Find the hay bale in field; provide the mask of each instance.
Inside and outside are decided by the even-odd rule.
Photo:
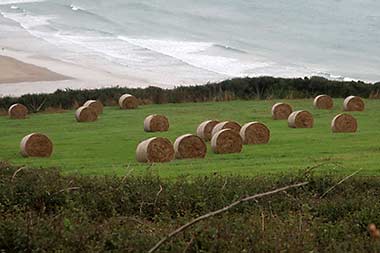
[[[81,106],[83,107],[78,108],[75,114],[76,120],[79,122],[92,122],[97,120],[98,115],[95,110],[91,107],[85,106]]]
[[[10,106],[8,110],[8,114],[11,119],[25,119],[27,117],[28,111],[27,107],[21,104],[17,103],[18,104],[12,104],[14,105]]]
[[[314,123],[314,121],[313,117],[311,113],[307,111],[302,110],[300,111],[296,111],[291,114],[288,119],[288,126],[294,128],[312,128]]]
[[[258,122],[251,122],[246,124],[241,128],[240,133],[241,138],[242,136],[243,144],[265,144],[269,142],[270,138],[270,131],[267,126],[262,123]]]
[[[239,153],[241,152],[243,147],[243,142],[242,140],[241,135],[230,129],[224,129],[214,134],[211,140],[211,147],[214,153],[221,154],[235,153]]]
[[[197,131],[197,135],[205,141],[210,141],[212,136],[212,131],[215,126],[219,123],[221,122],[213,120],[212,120],[208,120],[203,122],[198,126]]]
[[[123,94],[119,99],[119,105],[121,109],[135,109],[137,108],[139,103],[138,102],[137,98],[132,95],[128,94]]]
[[[175,142],[174,143],[175,157],[178,159],[199,158],[203,158],[205,157],[207,152],[207,148],[205,143],[202,138],[198,136],[190,134],[186,134],[177,138]]]
[[[237,133],[238,134],[240,133],[241,125],[234,121],[223,121],[225,122],[221,122],[216,125],[215,126],[212,131],[212,136],[213,136],[218,132],[224,129],[230,129]]]
[[[358,127],[357,122],[357,120],[351,115],[344,113],[343,113],[334,117],[331,124],[331,128],[334,133],[345,133],[356,132]]]
[[[38,133],[33,133],[26,136],[21,140],[20,145],[20,151],[22,156],[27,157],[50,157],[53,151],[53,145],[51,141],[46,135]]]
[[[145,118],[144,123],[144,131],[149,132],[161,132],[168,131],[169,129],[169,121],[167,117],[163,115],[158,115],[154,114]]]
[[[292,107],[289,104],[285,103],[276,103],[272,108],[272,118],[276,120],[286,120],[293,111]]]
[[[136,153],[136,158],[138,162],[160,163],[172,161],[174,157],[174,149],[172,143],[168,139],[160,137],[153,137],[142,142],[137,146]]]
[[[328,110],[332,109],[334,104],[333,100],[330,96],[326,95],[320,95],[316,97],[315,98],[313,104],[315,108],[320,109],[328,109]]]
[[[361,97],[355,96],[348,96],[344,101],[344,110],[347,111],[364,111],[365,107],[365,104]]]
[[[103,113],[104,106],[103,105],[100,101],[96,100],[89,100],[85,102],[83,106],[85,106],[90,107],[94,109],[98,115]]]

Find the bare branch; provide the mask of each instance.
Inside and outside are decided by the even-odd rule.
[[[330,188],[323,194],[322,195],[320,198],[320,199],[324,198],[327,194],[336,188],[336,187],[344,182],[355,175],[359,173],[362,169],[363,168],[361,168],[350,175],[346,177],[341,180],[336,184]]]
[[[81,188],[79,187],[68,187],[70,188],[66,188],[52,194],[50,195],[53,196],[67,191],[79,190]]]
[[[222,213],[227,211],[232,208],[242,203],[266,196],[272,195],[289,189],[294,188],[300,187],[308,184],[308,182],[301,182],[303,183],[299,183],[292,185],[287,186],[280,188],[267,192],[254,195],[242,198],[232,203],[231,204],[220,209],[206,214],[199,217],[189,222],[172,232],[160,241],[153,247],[147,252],[151,253],[154,252],[159,249],[160,246],[173,237],[179,233],[183,231],[189,227],[201,221],[211,217]]]
[[[162,185],[160,183],[160,190],[157,192],[155,200],[153,204],[155,207],[156,205],[160,194],[162,193],[163,189]]]
[[[11,182],[13,182],[17,174],[21,171],[27,167],[21,167],[15,171],[11,178]]]

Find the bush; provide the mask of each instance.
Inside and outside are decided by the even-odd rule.
[[[213,175],[206,177],[188,178],[184,177],[171,181],[166,181],[151,175],[124,178],[110,177],[62,176],[57,169],[19,169],[4,163],[0,165],[0,251],[8,252],[23,251],[100,252],[108,251],[145,252],[167,234],[193,218],[227,205],[241,197],[269,190],[308,179],[309,185],[240,205],[223,214],[203,221],[190,228],[162,246],[162,252],[270,252],[277,251],[300,252],[379,252],[380,243],[370,238],[366,226],[370,223],[380,224],[379,209],[380,177],[365,178],[361,177],[353,178],[338,186],[324,198],[319,197],[340,180],[331,176],[285,176],[280,178],[262,177],[251,178]]]
[[[321,94],[327,94],[333,97],[346,97],[350,95],[355,95],[367,98],[380,98],[380,83],[372,84],[361,82],[352,82],[333,81],[320,77],[290,79],[269,77],[258,77],[256,78],[237,78],[223,81],[219,83],[209,83],[205,85],[182,87],[177,87],[173,89],[164,89],[156,87],[138,88],[123,88],[119,87],[88,90],[58,90],[51,94],[32,94],[24,95],[18,98],[10,97],[6,97],[0,98],[0,108],[7,110],[9,106],[17,102],[26,105],[30,111],[35,112],[50,108],[61,109],[72,109],[77,107],[90,99],[97,99],[106,105],[116,105],[119,97],[123,94],[128,93],[132,94],[139,98],[141,103],[153,103],[157,104],[168,103],[196,102],[215,101],[223,101],[237,99],[302,98],[309,98]]]

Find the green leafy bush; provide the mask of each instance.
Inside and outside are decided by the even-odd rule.
[[[139,98],[141,103],[153,103],[157,104],[168,103],[196,102],[215,101],[223,101],[237,99],[257,99],[280,98],[309,98],[321,94],[327,94],[333,97],[346,97],[350,95],[355,95],[367,98],[380,98],[380,83],[373,84],[361,82],[352,82],[333,81],[320,77],[290,79],[269,77],[258,77],[256,78],[237,78],[216,83],[210,83],[203,85],[184,87],[178,87],[171,89],[164,89],[156,87],[138,88],[124,88],[118,87],[87,90],[58,90],[51,94],[32,94],[24,95],[18,98],[10,97],[6,97],[0,98],[0,108],[7,110],[9,106],[17,102],[26,105],[30,111],[35,112],[49,108],[62,109],[70,109],[75,108],[82,104],[89,99],[98,99],[106,105],[116,105],[120,96],[125,93],[129,93],[134,95]]]
[[[367,231],[367,225],[371,223],[380,224],[380,177],[360,177],[352,178],[337,187],[323,198],[319,197],[340,180],[332,176],[293,175],[279,178],[265,177],[248,178],[244,177],[211,175],[207,177],[178,178],[174,180],[163,180],[151,174],[141,177],[108,177],[62,176],[57,169],[40,169],[16,168],[2,162],[0,166],[0,251],[7,252],[55,251],[68,252],[145,252],[166,235],[181,225],[200,215],[221,208],[242,197],[270,190],[293,183],[308,180],[309,184],[301,188],[291,190],[239,205],[224,214],[205,220],[188,229],[162,246],[161,252],[277,252],[281,251],[294,252],[380,252],[380,242],[371,239]]]

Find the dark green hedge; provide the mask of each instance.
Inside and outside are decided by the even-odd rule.
[[[156,87],[140,88],[123,88],[119,87],[88,90],[58,90],[54,93],[50,94],[45,94],[25,95],[19,98],[9,97],[0,98],[0,108],[6,109],[12,104],[17,102],[22,103],[34,112],[45,109],[50,107],[60,109],[71,109],[77,107],[89,99],[99,99],[106,105],[115,105],[118,99],[122,94],[127,93],[133,94],[140,99],[142,103],[156,103],[158,104],[165,103],[198,102],[211,101],[222,101],[236,99],[257,99],[280,98],[308,98],[313,97],[319,94],[327,94],[333,97],[345,97],[351,95],[355,95],[367,98],[376,98],[380,97],[380,83],[372,84],[361,82],[350,82],[332,81],[319,77],[290,79],[269,77],[260,77],[256,78],[239,78],[223,81],[219,83],[210,83],[205,85],[185,87],[179,87],[172,89],[164,89]]]
[[[207,177],[189,178],[184,177],[171,181],[165,181],[151,174],[143,177],[101,177],[63,176],[55,169],[20,169],[1,163],[0,168],[0,252],[145,252],[163,237],[179,226],[198,216],[225,206],[240,197],[266,191],[292,183],[308,180],[309,185],[240,205],[221,215],[201,222],[176,237],[162,247],[161,252],[380,252],[380,242],[370,238],[367,229],[369,223],[380,224],[380,177],[365,178],[359,177],[350,179],[338,186],[324,198],[320,199],[321,195],[340,180],[331,176],[318,177],[310,175],[290,176],[279,178],[256,177],[252,178],[212,175]]]

